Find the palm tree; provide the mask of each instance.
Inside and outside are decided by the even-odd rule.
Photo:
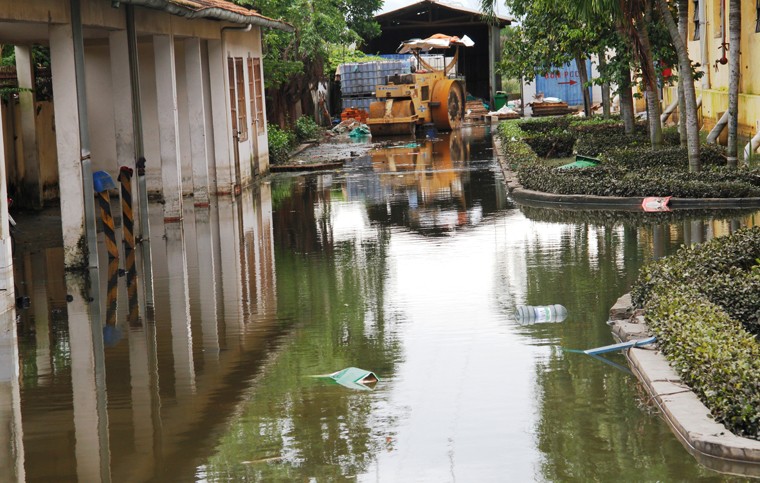
[[[737,167],[738,141],[737,137],[738,125],[738,97],[740,70],[740,61],[739,57],[741,29],[741,4],[740,0],[730,0],[729,13],[729,79],[728,128],[727,163],[729,167]]]

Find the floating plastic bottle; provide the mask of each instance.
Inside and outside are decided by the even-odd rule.
[[[525,305],[517,307],[515,315],[518,322],[526,324],[535,323],[562,322],[567,318],[567,309],[563,306],[559,304],[552,304],[554,305],[535,306]]]

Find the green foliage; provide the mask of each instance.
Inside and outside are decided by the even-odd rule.
[[[272,29],[266,29],[263,36],[264,52],[265,85],[268,90],[268,103],[273,104],[283,113],[283,105],[301,97],[313,83],[323,79],[331,46],[358,44],[379,34],[379,26],[372,15],[382,6],[382,0],[235,0],[239,4],[252,6],[264,16],[285,20],[294,27],[295,33]],[[274,113],[270,112],[270,119],[274,119]]]
[[[633,303],[645,309],[647,322],[658,337],[662,350],[684,379],[708,407],[716,420],[726,425],[731,431],[742,436],[760,439],[760,384],[760,348],[756,337],[760,332],[760,269],[758,265],[760,254],[760,227],[738,230],[731,236],[717,238],[700,245],[682,248],[676,255],[658,260],[644,267],[631,291]]]
[[[571,156],[576,139],[573,133],[560,129],[556,129],[548,132],[535,132],[524,136],[523,139],[537,155],[542,158],[561,158]]]
[[[315,139],[319,136],[321,129],[319,125],[309,116],[302,116],[296,120],[295,127],[295,137],[299,142],[307,140]]]
[[[268,144],[270,163],[275,164],[280,164],[285,162],[288,160],[290,152],[295,145],[296,141],[296,136],[292,131],[280,129],[279,127],[273,124],[269,124],[268,129]]]
[[[671,196],[686,198],[739,198],[760,196],[760,170],[732,170],[727,168],[720,148],[706,147],[701,155],[702,163],[707,169],[700,173],[688,173],[688,150],[679,146],[666,147],[656,150],[649,149],[644,133],[625,137],[620,126],[615,127],[611,121],[579,121],[566,117],[532,120],[507,121],[499,126],[499,134],[504,140],[503,147],[505,155],[517,172],[520,183],[527,189],[549,193],[628,197]],[[563,170],[541,163],[538,158],[555,152],[563,154],[578,134],[576,152],[591,156],[598,155],[602,162],[597,167]]]
[[[360,63],[385,60],[384,58],[372,55],[368,55],[354,48],[343,45],[330,45],[328,48],[328,59],[325,68],[325,74],[329,79],[333,76],[340,64],[349,63]]]

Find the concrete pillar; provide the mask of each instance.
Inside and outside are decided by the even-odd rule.
[[[49,26],[50,38],[50,49],[52,80],[55,97],[54,107],[59,178],[60,197],[65,267],[70,268],[86,267],[88,262],[84,248],[87,244],[85,225],[85,210],[81,161],[80,135],[73,38],[71,24],[53,24]]]
[[[37,383],[43,386],[49,382],[48,376],[52,375],[52,368],[50,352],[50,310],[48,302],[47,275],[48,258],[45,252],[36,252],[29,258],[27,266],[31,266],[31,272],[32,287],[26,289],[31,291],[31,298],[34,302],[32,309],[34,313],[36,349]]]
[[[13,272],[12,247],[9,226],[9,219],[7,199],[7,188],[5,180],[7,180],[5,155],[3,118],[0,112],[0,180],[4,180],[0,184],[0,316],[5,313],[13,310],[15,301],[14,285],[13,280]]]
[[[229,95],[226,77],[227,66],[221,40],[209,40],[207,44],[209,63],[209,79],[211,95],[212,117],[213,121],[212,134],[214,141],[214,154],[216,169],[216,194],[232,194],[234,190],[234,169],[231,151],[232,135],[230,123],[230,110],[228,104]]]
[[[196,234],[195,239],[197,244],[198,260],[198,270],[197,279],[199,283],[199,293],[197,299],[201,303],[200,310],[202,325],[202,340],[205,359],[209,362],[218,361],[219,353],[219,339],[217,323],[216,273],[217,259],[217,253],[212,235],[211,220],[211,209],[200,209],[195,211]]]
[[[191,318],[189,308],[189,300],[186,252],[183,239],[182,224],[176,223],[166,224],[166,245],[169,276],[172,281],[168,289],[169,297],[172,345],[172,351],[174,362],[175,384],[175,393],[179,399],[190,396],[195,393],[195,378],[191,324]]]
[[[135,161],[135,145],[134,126],[132,116],[132,91],[130,79],[128,41],[126,30],[118,30],[109,33],[109,43],[113,100],[115,139],[118,166],[125,166],[134,167]]]
[[[153,39],[159,132],[159,138],[164,206],[164,217],[166,221],[177,221],[181,219],[182,213],[182,190],[180,160],[179,127],[177,108],[177,99],[174,43],[171,35],[155,35]]]
[[[155,429],[153,424],[154,418],[152,401],[154,396],[152,392],[151,363],[153,359],[149,350],[149,340],[145,326],[129,328],[129,360],[133,435],[135,452],[139,455],[139,459],[150,469],[155,468],[154,453],[154,435]],[[151,341],[155,344],[155,338]]]
[[[202,64],[201,43],[200,38],[189,38],[184,41],[185,55],[186,84],[188,104],[188,116],[190,123],[190,152],[191,156],[194,192],[194,201],[197,206],[204,206],[209,204],[208,155],[206,138],[207,134]]]
[[[237,204],[229,198],[220,198],[218,202],[219,230],[220,247],[225,247],[220,250],[220,264],[222,291],[222,308],[224,315],[224,324],[226,336],[224,343],[225,348],[236,347],[240,342],[240,334],[242,330],[242,324],[243,308],[242,303],[243,297],[241,255],[241,240],[242,236]]]
[[[74,298],[67,306],[69,321],[69,335],[71,358],[75,451],[78,481],[99,482],[110,481],[109,470],[110,459],[108,437],[108,424],[104,398],[105,390],[103,348],[99,304],[99,293],[89,293],[83,274],[76,272],[66,272],[66,291]],[[90,285],[90,289],[99,292],[99,281],[97,275]],[[89,303],[82,297],[86,294],[95,295],[94,301]]]
[[[26,482],[24,463],[25,458],[19,382],[19,355],[16,334],[15,311],[11,310],[0,314],[0,440],[4,442],[0,451],[0,481],[9,482]]]
[[[31,46],[16,46],[15,51],[17,76],[19,88],[29,90],[22,90],[19,94],[19,103],[21,122],[21,134],[23,149],[24,169],[23,186],[22,190],[25,201],[29,202],[34,209],[41,209],[43,205],[43,197],[39,157],[37,153],[36,118],[34,71],[32,59]]]

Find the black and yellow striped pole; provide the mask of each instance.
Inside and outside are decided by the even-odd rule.
[[[125,266],[127,282],[128,306],[128,314],[127,319],[129,323],[130,327],[138,327],[143,326],[139,317],[139,303],[137,287],[136,255],[135,250],[127,247],[125,251]]]
[[[123,239],[129,249],[134,249],[135,245],[134,225],[132,180],[133,170],[126,166],[121,166],[119,175],[117,179],[120,183],[121,187],[121,202]]]
[[[106,315],[105,324],[103,331],[104,342],[106,346],[113,346],[117,344],[121,338],[121,332],[117,326],[118,287],[119,265],[118,259],[113,258],[109,261],[108,272],[106,306]]]
[[[118,259],[118,248],[116,244],[114,222],[111,211],[109,190],[116,187],[110,175],[103,171],[98,171],[93,174],[94,188],[97,194],[105,239],[105,243],[107,248],[109,258]]]

